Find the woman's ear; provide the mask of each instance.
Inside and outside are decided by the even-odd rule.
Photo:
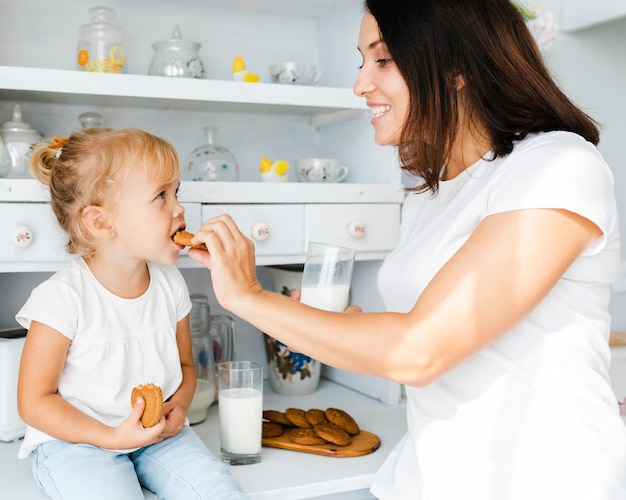
[[[454,79],[454,89],[457,91],[461,90],[465,85],[465,80],[463,76],[459,75],[457,75]]]
[[[106,240],[109,239],[115,235],[115,228],[108,220],[106,210],[102,207],[92,205],[83,209],[82,214],[82,218],[85,226],[95,238]]]

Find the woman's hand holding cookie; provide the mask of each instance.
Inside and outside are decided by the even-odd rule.
[[[206,221],[192,239],[194,243],[205,243],[208,252],[189,250],[189,256],[209,268],[216,297],[221,306],[236,313],[237,307],[243,297],[250,293],[255,293],[263,290],[256,278],[255,249],[253,241],[243,235],[231,217],[227,215],[221,215]]]

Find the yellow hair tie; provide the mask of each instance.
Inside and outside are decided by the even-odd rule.
[[[59,137],[53,137],[54,144],[50,144],[47,146],[51,149],[59,149],[63,147],[65,143],[69,140],[69,138]]]

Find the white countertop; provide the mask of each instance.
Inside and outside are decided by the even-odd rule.
[[[336,407],[348,411],[364,430],[372,432],[381,438],[381,447],[373,453],[361,457],[337,458],[264,447],[260,464],[230,467],[233,473],[251,499],[262,500],[314,498],[326,495],[347,496],[348,492],[368,489],[374,474],[406,429],[405,405],[386,405],[322,378],[318,390],[310,396],[288,397],[277,395],[266,385],[263,409],[274,409],[282,411],[289,407],[296,407],[301,409]],[[0,442],[0,497],[14,500],[37,500],[46,498],[35,485],[31,474],[29,461],[16,459],[21,440],[10,443]],[[208,420],[192,427],[200,436],[215,455],[219,457],[219,426],[217,404],[210,407]]]

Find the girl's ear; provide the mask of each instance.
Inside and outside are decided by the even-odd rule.
[[[112,224],[108,220],[106,210],[102,207],[92,205],[83,209],[82,216],[85,226],[96,238],[105,240],[110,238],[115,235],[115,229]]]

